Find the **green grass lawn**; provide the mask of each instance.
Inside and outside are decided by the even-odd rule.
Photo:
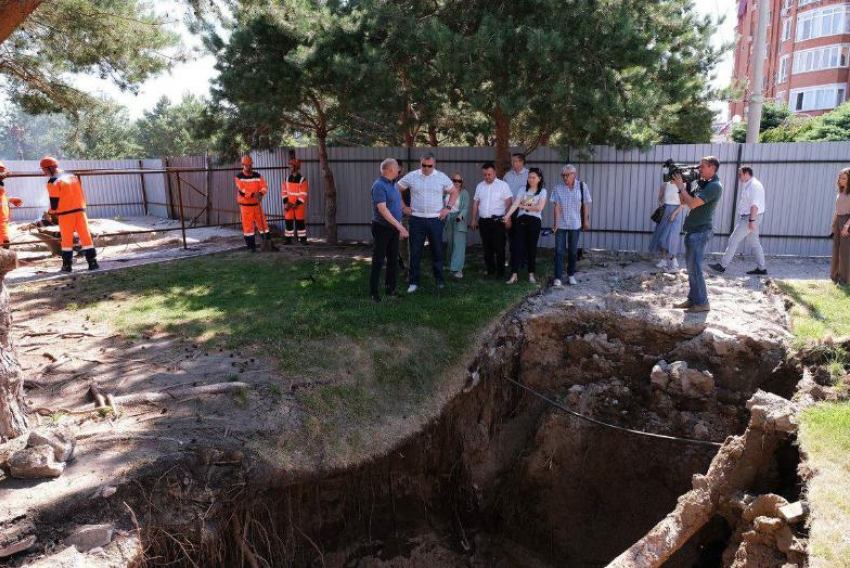
[[[850,403],[831,403],[819,405],[804,412],[802,416],[799,435],[800,443],[806,453],[808,466],[816,472],[808,485],[808,498],[814,521],[811,526],[810,537],[811,566],[827,568],[850,567],[850,485]]]
[[[463,281],[449,277],[445,290],[437,290],[432,279],[427,279],[415,294],[375,304],[368,295],[369,262],[354,259],[297,261],[274,255],[248,255],[241,253],[146,266],[85,280],[85,300],[72,306],[93,318],[106,320],[128,337],[160,331],[173,333],[208,346],[268,355],[276,359],[285,376],[321,381],[323,386],[297,391],[306,409],[315,416],[309,427],[317,434],[336,425],[367,422],[389,413],[400,416],[414,410],[423,398],[434,392],[448,369],[458,364],[480,332],[506,309],[538,287],[525,282],[510,287],[500,280],[486,279],[470,266]],[[544,259],[542,281],[550,263]]]
[[[804,410],[800,418],[799,443],[806,455],[808,465],[815,473],[808,485],[807,498],[811,509],[810,560],[812,567],[850,568],[850,469],[850,403],[822,403]],[[787,281],[777,283],[793,302],[791,313],[792,330],[798,347],[820,341],[827,336],[836,337],[850,336],[850,287],[836,287],[831,281]],[[830,374],[836,379],[845,374],[850,366],[850,355],[840,347],[823,345]]]
[[[796,341],[800,344],[810,341],[819,341],[826,336],[850,336],[850,287],[840,287],[827,280],[805,280],[803,281],[779,281],[778,286],[794,303],[791,310],[792,328]]]

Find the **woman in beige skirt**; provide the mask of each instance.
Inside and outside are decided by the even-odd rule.
[[[850,168],[846,168],[840,171],[837,184],[838,192],[835,203],[835,211],[832,223],[833,242],[831,268],[831,280],[840,285],[850,285]]]

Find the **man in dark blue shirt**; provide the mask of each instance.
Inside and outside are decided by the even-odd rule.
[[[689,282],[689,294],[687,300],[673,306],[691,312],[706,312],[710,310],[707,289],[703,272],[704,255],[708,244],[712,237],[713,227],[713,216],[722,196],[723,189],[717,174],[720,164],[718,159],[712,155],[702,158],[699,168],[700,178],[697,191],[692,195],[687,192],[681,175],[677,174],[673,175],[673,182],[678,188],[681,203],[691,210],[684,224],[687,269]]]
[[[386,259],[387,265],[385,284],[387,296],[398,297],[397,284],[399,244],[399,238],[408,238],[408,231],[402,224],[402,195],[393,181],[398,177],[399,165],[395,159],[389,158],[381,163],[381,175],[374,183],[371,189],[373,216],[371,225],[374,243],[370,282],[370,295],[375,302],[381,302],[381,297],[378,291],[382,266]]]

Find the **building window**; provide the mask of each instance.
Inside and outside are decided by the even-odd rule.
[[[785,55],[780,58],[779,66],[779,70],[777,80],[777,84],[780,84],[786,82],[788,78],[789,56]]]
[[[785,18],[782,23],[781,41],[786,41],[790,39],[791,33],[791,18]]]
[[[822,110],[827,110],[835,108],[844,102],[846,97],[846,84],[835,84],[803,89],[795,89],[790,92],[790,99],[792,106],[792,110],[799,112]]]
[[[850,6],[843,5],[815,10],[798,15],[795,41],[803,41],[826,36],[850,33]]]
[[[818,0],[799,0],[798,5],[798,7],[802,7],[813,3]]]
[[[848,67],[848,62],[850,62],[850,45],[846,44],[842,44],[813,49],[799,51],[794,53],[793,73],[801,73],[829,69]]]

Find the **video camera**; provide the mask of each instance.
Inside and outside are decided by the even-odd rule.
[[[693,165],[677,164],[672,159],[668,159],[662,166],[663,174],[663,182],[671,182],[674,174],[680,174],[684,183],[689,184],[700,179],[699,169],[701,165],[697,164]]]

